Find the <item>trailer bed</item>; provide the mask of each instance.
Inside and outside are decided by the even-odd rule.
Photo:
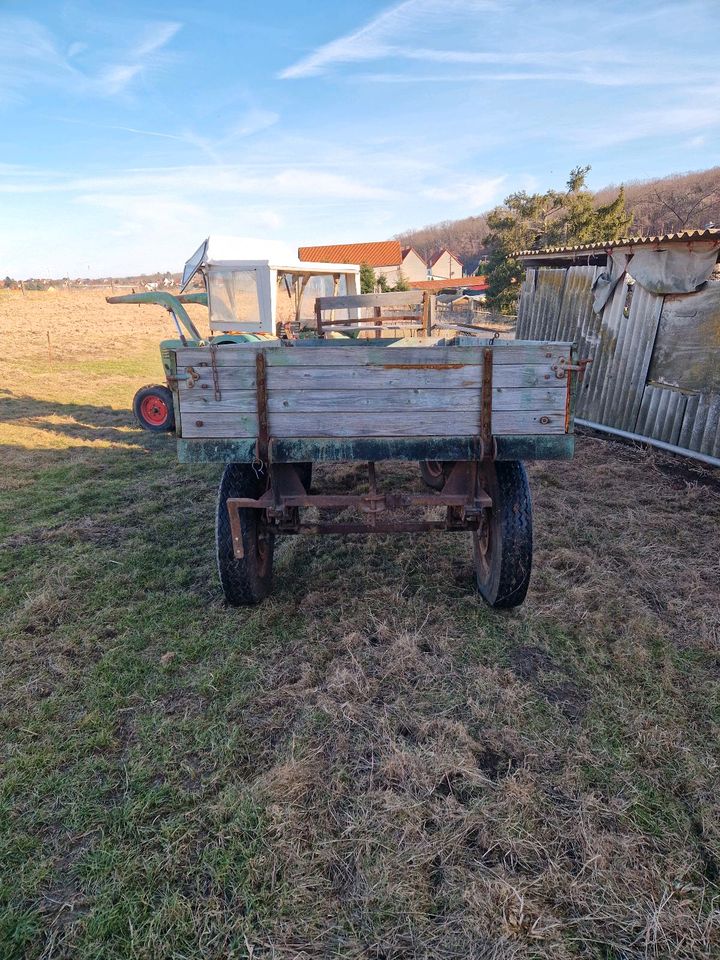
[[[472,345],[395,347],[360,341],[296,341],[178,348],[170,352],[171,376],[176,377],[176,422],[182,460],[227,459],[257,440],[264,430],[279,459],[288,459],[288,451],[298,447],[297,459],[366,459],[385,442],[389,450],[412,449],[414,459],[423,449],[440,448],[450,439],[467,452],[446,459],[475,459],[478,455],[477,440],[494,441],[500,447],[516,447],[521,439],[526,449],[546,450],[550,456],[571,455],[572,416],[574,387],[573,344],[565,342],[486,342],[473,340]],[[345,455],[309,456],[307,445],[326,447]]]

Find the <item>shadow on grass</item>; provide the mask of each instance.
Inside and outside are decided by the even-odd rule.
[[[169,441],[173,435],[161,433],[155,434],[139,428],[130,410],[120,410],[107,406],[49,401],[15,393],[8,390],[0,390],[0,424],[15,424],[42,429],[74,440],[89,441],[101,440],[132,445],[154,451]]]

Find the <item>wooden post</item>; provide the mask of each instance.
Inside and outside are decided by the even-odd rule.
[[[380,320],[377,320],[375,323],[376,330],[374,335],[375,339],[381,338],[382,332],[382,324]],[[374,316],[379,318],[382,314],[381,307],[377,306],[374,309]]]
[[[423,293],[422,310],[422,332],[426,337],[431,335],[430,304],[430,295],[427,291]]]

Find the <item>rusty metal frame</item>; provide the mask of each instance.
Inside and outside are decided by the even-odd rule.
[[[227,500],[227,506],[233,544],[233,551],[236,559],[244,559],[244,551],[242,533],[238,510],[231,507],[231,501]]]
[[[386,533],[413,533],[431,530],[464,531],[477,529],[482,512],[492,506],[492,499],[481,487],[477,461],[459,461],[454,465],[442,491],[411,494],[400,490],[384,492],[378,489],[375,463],[371,460],[368,464],[368,492],[351,494],[312,494],[305,490],[295,464],[274,464],[269,466],[270,485],[260,498],[242,497],[228,498],[226,504],[229,513],[235,556],[240,559],[244,556],[238,510],[243,509],[264,510],[276,532],[287,534]],[[308,507],[337,511],[352,509],[358,510],[364,519],[339,522],[301,522],[299,510]],[[442,520],[395,520],[382,515],[418,506],[423,507],[447,507],[446,517]]]

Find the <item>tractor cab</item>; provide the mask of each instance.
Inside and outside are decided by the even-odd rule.
[[[168,386],[149,385],[136,393],[133,406],[136,417],[144,428],[153,431],[173,431],[175,424],[172,388],[177,379],[171,360],[171,352],[181,347],[201,347],[278,338],[294,339],[316,326],[315,302],[317,297],[355,295],[360,293],[360,265],[301,262],[291,249],[282,244],[239,238],[213,236],[205,240],[185,264],[179,294],[156,290],[106,298],[109,303],[162,305],[175,322],[178,338],[161,341],[160,350]],[[189,303],[208,307],[208,332],[203,334],[185,308]],[[337,320],[347,319],[349,311],[338,309],[335,313]]]
[[[360,294],[360,265],[302,262],[284,244],[228,237],[210,237],[203,242],[185,264],[179,294],[162,291],[151,291],[107,298],[109,303],[158,303],[172,315],[182,345],[249,341],[257,338],[278,337],[296,338],[305,328],[315,328],[315,301],[317,297]],[[208,333],[199,330],[184,307],[189,303],[202,304],[208,308]],[[337,320],[345,319],[345,311],[337,310]]]

